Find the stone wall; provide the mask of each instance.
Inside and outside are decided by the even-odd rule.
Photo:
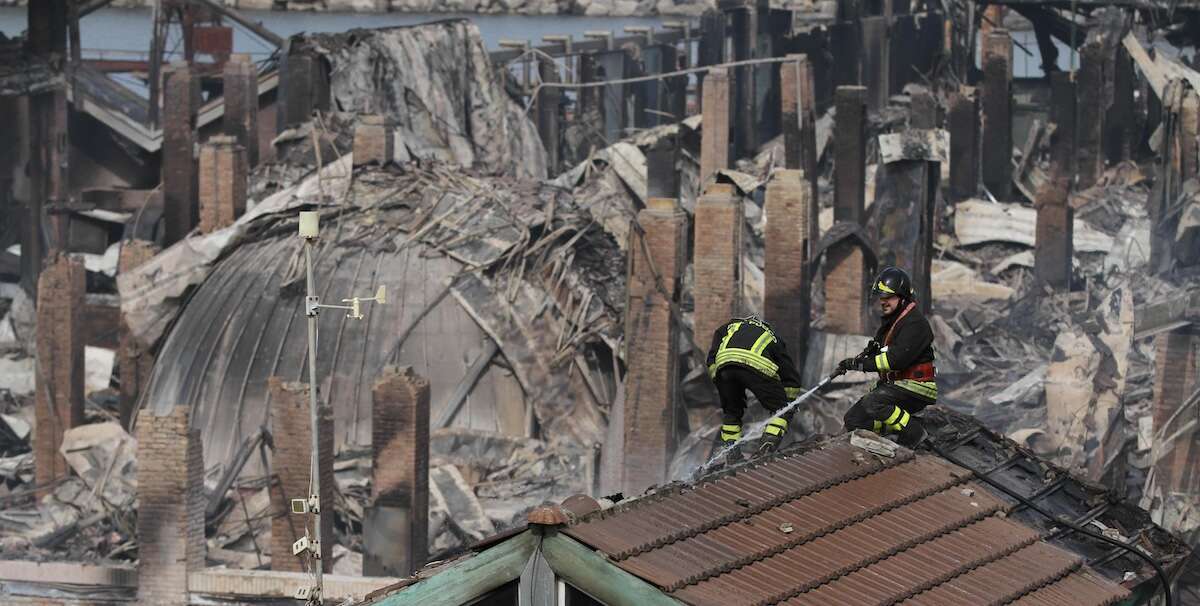
[[[597,16],[613,16],[698,15],[708,8],[715,8],[716,0],[225,0],[224,4],[232,8],[257,11],[268,10],[315,12],[387,12],[410,13],[464,13],[546,15],[563,14]],[[115,0],[111,6],[124,8],[153,6],[153,0]],[[25,6],[28,0],[0,0],[0,6]]]

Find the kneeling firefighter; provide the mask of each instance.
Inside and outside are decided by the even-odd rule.
[[[718,390],[723,413],[721,440],[726,447],[742,438],[742,420],[746,406],[746,390],[750,391],[767,410],[774,412],[784,407],[800,393],[801,378],[786,350],[785,344],[775,335],[768,323],[754,317],[731,320],[715,331],[707,359],[708,373]],[[759,454],[770,453],[777,448],[786,433],[791,414],[772,417],[766,425],[759,447]],[[734,462],[744,457],[736,445],[727,455],[726,461]]]
[[[914,299],[911,279],[902,269],[886,266],[875,281],[871,292],[878,297],[883,322],[875,337],[858,357],[842,360],[838,369],[879,373],[879,380],[871,391],[860,399],[844,416],[845,430],[870,429],[881,435],[894,433],[902,445],[914,447],[927,437],[921,419],[914,416],[937,399],[933,346],[934,336],[930,325]]]

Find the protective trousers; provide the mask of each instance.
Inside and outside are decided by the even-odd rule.
[[[722,441],[733,441],[741,437],[741,423],[746,407],[746,391],[749,390],[767,410],[774,412],[786,406],[789,402],[783,384],[778,380],[767,377],[756,371],[737,365],[728,365],[721,368],[714,379],[721,402],[723,414]],[[787,419],[780,417],[771,419],[764,431],[767,435],[782,436],[787,427]]]
[[[847,411],[843,418],[846,431],[858,429],[872,430],[880,435],[897,434],[901,443],[907,446],[915,442],[924,432],[920,417],[913,416],[930,404],[914,394],[890,384],[882,383],[863,397]]]

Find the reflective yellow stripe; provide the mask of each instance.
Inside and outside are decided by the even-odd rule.
[[[888,423],[890,428],[898,432],[903,430],[907,425],[911,417],[910,413],[904,411],[899,417],[897,421]],[[898,412],[901,409],[897,408]]]
[[[740,424],[724,424],[720,427],[722,431],[735,432],[740,432],[742,427]]]
[[[873,431],[877,434],[882,435],[883,431],[883,424],[877,420],[873,420]]]
[[[734,434],[730,434],[722,433],[721,438],[723,442],[733,442],[738,441],[741,437],[741,432]]]
[[[786,431],[788,424],[787,420],[780,417],[774,417],[767,421],[768,426],[773,426],[778,427]]]
[[[890,426],[896,422],[901,416],[904,412],[900,407],[895,406],[892,414],[883,423]]]
[[[728,343],[741,326],[743,322],[734,322],[729,327],[726,334],[721,343],[718,350],[719,352],[723,350],[727,347]]]
[[[716,357],[715,366],[718,368],[728,363],[740,363],[759,371],[772,378],[778,378],[778,365],[762,355],[757,355],[750,351],[736,348],[728,348],[718,353]]]
[[[935,381],[920,381],[909,379],[895,381],[894,385],[898,387],[932,400],[936,400],[937,396],[937,385]]]
[[[774,336],[770,332],[764,331],[756,341],[750,351],[756,355],[761,355],[767,346],[774,340]]]
[[[801,392],[801,388],[785,387],[785,393],[786,397],[790,400],[794,400]]]
[[[875,365],[877,370],[884,371],[889,371],[891,370],[886,353],[881,353],[876,355],[874,359]]]
[[[778,427],[772,425],[768,425],[764,430],[764,434],[772,435],[777,436],[783,435],[786,431],[786,429]]]

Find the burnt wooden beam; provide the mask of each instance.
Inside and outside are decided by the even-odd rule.
[[[758,115],[756,111],[756,66],[746,65],[734,68],[732,75],[734,87],[734,130],[735,158],[745,157],[752,154],[757,149]],[[758,41],[758,13],[756,7],[750,6],[732,11],[733,35],[733,61],[751,60],[756,57]]]
[[[836,222],[844,221],[861,224],[864,212],[867,109],[867,88],[860,86],[844,86],[838,88],[835,95],[836,111],[834,141],[835,198],[834,217]]]
[[[950,131],[950,174],[949,188],[951,200],[956,202],[975,196],[978,191],[980,170],[979,105],[977,97],[973,90],[957,92],[951,95],[948,119],[948,127]]]
[[[546,153],[548,173],[551,177],[557,174],[559,167],[559,134],[560,117],[559,106],[563,90],[555,87],[543,87],[538,90],[536,114],[538,131]],[[542,82],[547,83],[560,82],[556,66],[552,61],[539,61],[539,74]]]

